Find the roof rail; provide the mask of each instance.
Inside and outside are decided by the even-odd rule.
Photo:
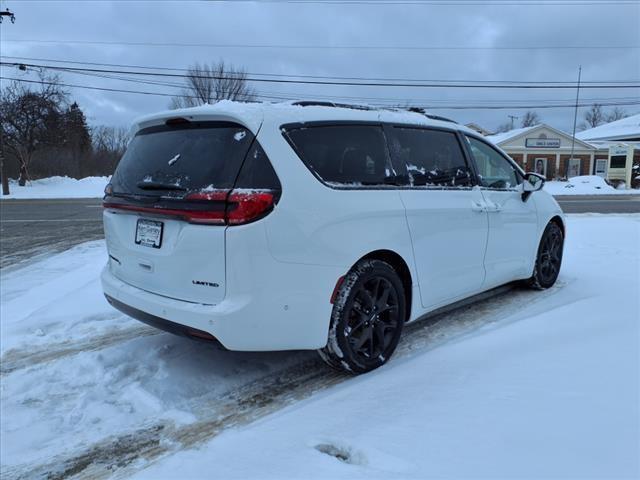
[[[373,107],[364,105],[341,103],[326,101],[302,100],[292,102],[292,105],[307,107],[305,106],[320,106],[338,108],[346,108],[360,110],[390,110],[394,111],[403,110],[421,114],[430,119],[458,124],[458,122],[448,118],[428,113],[425,108],[419,107],[398,108],[388,107]]]
[[[359,110],[375,110],[371,106],[353,104],[339,103],[327,101],[321,101],[305,100],[303,101],[296,101],[291,104],[293,105],[306,107],[307,106],[319,106],[339,108],[347,108]]]
[[[459,123],[451,119],[441,116],[428,113],[425,108],[419,107],[410,107],[406,110],[413,112],[421,114],[425,116],[430,119],[435,120],[448,122],[456,124],[458,124]]]

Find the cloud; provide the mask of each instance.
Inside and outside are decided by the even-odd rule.
[[[535,46],[640,45],[637,22],[640,17],[640,5],[505,6],[461,5],[318,4],[229,2],[30,2],[4,1],[1,6],[15,11],[17,23],[1,28],[2,55],[95,62],[187,68],[192,62],[224,59],[251,72],[389,78],[452,79],[485,80],[574,81],[579,64],[583,66],[583,80],[636,80],[640,78],[640,50],[593,49],[589,50],[447,50],[263,48],[180,47],[15,43],[6,39],[87,40],[114,42],[145,42],[308,46],[312,45],[401,46],[481,46],[494,47]],[[550,101],[567,101],[575,98],[574,90],[522,90],[430,89],[255,84],[256,89],[265,94],[308,97],[337,96],[395,99],[400,103],[417,103],[435,106],[447,102],[466,105],[487,102],[535,104]],[[168,98],[71,89],[93,124],[129,124],[135,116],[168,107]],[[513,109],[506,111],[433,110],[465,123],[473,121],[492,129],[506,120],[508,114],[523,116],[524,110]],[[177,89],[65,73],[62,78],[68,83],[123,89],[172,92]],[[541,120],[570,131],[573,113],[572,109],[540,109]],[[582,91],[584,99],[639,97],[640,89]],[[17,76],[18,71],[2,68],[3,76]],[[640,107],[628,107],[628,111],[637,111]]]

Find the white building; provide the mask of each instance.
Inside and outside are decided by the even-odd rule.
[[[625,118],[576,133],[576,138],[587,141],[617,141],[640,142],[640,114],[636,114]]]
[[[516,129],[506,132],[488,136],[490,140],[507,152],[515,161],[527,171],[534,171],[545,175],[547,179],[562,178],[591,174],[594,170],[597,151],[593,145],[578,139],[573,140],[571,135],[543,123],[535,126]],[[573,156],[571,155],[572,149],[573,142]]]
[[[545,124],[517,129],[486,137],[504,150],[520,165],[527,171],[535,171],[544,175],[549,179],[561,179],[581,175],[599,175],[614,183],[623,182],[628,186],[636,187],[640,182],[640,114],[577,133],[574,142],[571,135]]]
[[[602,176],[613,182],[624,182],[628,186],[636,187],[640,182],[640,114],[631,116],[577,133],[576,137],[591,144],[600,151],[608,152],[607,158],[596,162],[594,173]]]

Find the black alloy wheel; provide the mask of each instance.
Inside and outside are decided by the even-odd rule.
[[[556,281],[560,271],[562,260],[564,239],[561,228],[555,223],[551,222],[546,227],[540,242],[535,266],[534,273],[529,282],[532,287],[540,289],[545,289],[551,287]]]
[[[403,285],[394,269],[388,264],[379,260],[365,260],[355,266],[345,278],[341,286],[334,306],[329,333],[329,340],[327,346],[319,352],[323,359],[331,366],[354,373],[364,373],[383,365],[393,353],[398,343],[405,320],[406,309]]]

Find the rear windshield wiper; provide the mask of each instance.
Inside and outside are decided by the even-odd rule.
[[[187,189],[178,185],[174,184],[158,182],[148,181],[140,181],[135,185],[139,188],[145,190],[169,190],[182,191],[186,191]]]

